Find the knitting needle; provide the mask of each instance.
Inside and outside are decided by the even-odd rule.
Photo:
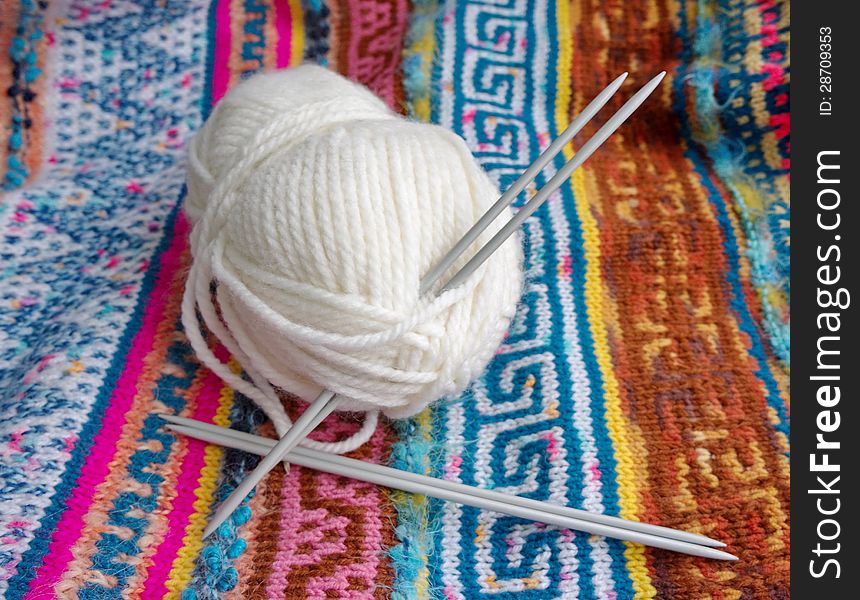
[[[571,177],[572,173],[584,163],[645,100],[653,92],[667,73],[663,71],[655,77],[628,100],[580,149],[571,160],[566,163],[535,196],[531,199],[468,261],[466,265],[443,286],[443,291],[453,289],[464,283],[466,279],[486,261],[522,223],[542,205],[552,193]]]
[[[466,485],[424,476],[337,455],[316,451],[298,446],[286,455],[290,463],[395,489],[437,498],[486,510],[570,529],[702,557],[721,560],[738,560],[735,556],[715,548],[625,528],[616,527],[564,514],[564,507],[499,493],[475,495],[476,488]],[[167,425],[171,431],[208,442],[264,456],[276,445],[276,440],[247,434],[241,437],[201,428],[181,425]],[[515,498],[520,502],[511,502]]]
[[[618,77],[587,105],[586,107],[550,145],[540,155],[465,234],[443,258],[425,275],[420,284],[420,296],[428,291],[479,236],[518,196],[556,156],[596,114],[618,90],[628,75],[626,71]]]
[[[653,91],[665,75],[665,71],[654,78],[625,103],[598,131],[520,211],[461,269],[439,290],[438,294],[462,284],[521,224],[529,216],[543,204],[549,196],[565,182],[572,174],[642,103]],[[216,530],[268,472],[283,460],[283,456],[310,433],[308,427],[320,414],[323,418],[335,410],[340,402],[330,390],[324,390],[277,444],[273,451],[262,460],[255,469],[220,506],[202,534],[204,538]],[[624,80],[620,76],[607,87],[608,94],[601,93],[585,108],[592,117],[607,101]],[[442,271],[431,281],[427,280],[421,283],[421,288],[429,289],[441,275]],[[577,133],[586,124],[581,120],[575,119],[571,125]],[[487,227],[493,219],[489,219],[482,227]],[[562,145],[554,149],[556,153],[561,151]],[[536,169],[531,177],[538,176]],[[544,164],[553,158],[549,156]],[[512,196],[507,202],[514,201]]]
[[[324,390],[284,436],[275,448],[237,488],[218,509],[204,532],[204,538],[212,533],[235,509],[265,474],[283,460],[283,455],[293,447],[311,431],[309,427],[315,420],[320,421],[337,408],[339,401],[331,391]],[[607,138],[628,118],[657,86],[666,72],[662,72],[632,97],[595,135],[600,141],[589,146],[590,140],[520,212],[530,209],[514,227],[507,227],[505,238],[511,235],[523,220],[537,209],[597,148]],[[621,76],[614,81],[586,107],[582,114],[588,119],[575,119],[562,135],[568,141],[585,125],[619,88],[625,76]],[[504,240],[498,234],[490,241],[497,244],[477,262],[474,257],[453,277],[461,282],[474,272]],[[553,144],[537,159],[544,167],[562,148],[564,144]],[[433,286],[445,269],[433,274],[433,278],[425,278],[420,287],[424,290]],[[496,216],[515,198],[515,194],[507,198],[505,205],[495,204],[488,212],[496,211]],[[473,227],[467,235],[475,237],[492,222],[493,217],[486,220],[479,231]],[[531,177],[521,183],[523,189],[538,173],[539,169],[528,168]],[[456,255],[449,253],[445,258],[452,263],[467,248],[467,244]],[[443,290],[454,288],[451,280],[444,286]],[[562,179],[558,176],[563,172],[567,173]],[[555,154],[548,156],[551,149]]]
[[[565,517],[573,518],[617,528],[624,529],[709,547],[719,548],[726,547],[724,543],[701,535],[673,529],[596,513],[475,487],[395,469],[381,465],[350,459],[344,459],[343,465],[348,465],[357,472],[369,471],[448,490],[552,513]],[[201,432],[205,436],[205,441],[230,446],[229,438],[245,443],[264,445],[267,451],[276,444],[274,440],[184,417],[162,414],[159,417],[171,424]],[[335,455],[303,448],[299,446],[293,451],[301,453],[307,450],[314,456],[320,455],[340,459],[340,455]]]

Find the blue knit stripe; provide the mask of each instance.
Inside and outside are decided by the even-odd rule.
[[[581,225],[574,206],[572,186],[565,186],[559,199],[570,231],[573,279],[562,284],[556,276],[554,258],[559,247],[546,206],[531,218],[538,221],[543,237],[543,246],[537,249],[537,259],[546,263],[539,283],[546,284],[552,322],[545,346],[553,352],[558,388],[543,390],[539,372],[531,372],[535,377],[534,397],[556,397],[559,401],[559,423],[573,424],[574,420],[573,391],[567,357],[569,341],[565,339],[564,310],[560,302],[559,285],[570,285],[575,304],[577,335],[591,387],[590,405],[601,470],[604,474],[601,490],[607,513],[617,514],[619,509],[615,457],[606,424],[602,375],[596,359],[584,294],[584,274],[586,270]],[[573,507],[583,503],[582,443],[576,430],[568,425],[564,433],[567,456],[566,482],[568,501]],[[473,537],[478,524],[479,511],[464,506],[460,525],[462,549],[459,553],[461,573],[474,573],[476,549]],[[594,567],[588,535],[578,534],[574,538],[577,554],[581,597],[593,597],[596,593],[593,587]],[[619,597],[632,597],[633,593],[622,542],[609,541],[612,571]],[[507,363],[528,353],[509,353],[489,366],[484,380],[492,397],[503,397],[504,391],[493,389]],[[440,558],[446,540],[440,534],[431,563],[431,587],[439,589],[443,586]],[[496,545],[493,549],[494,571],[513,577],[528,573],[505,573],[507,566],[506,547]],[[482,418],[469,413],[462,436],[465,440],[477,440]],[[537,423],[519,427],[505,434],[510,440],[544,431],[546,424]],[[444,442],[447,408],[439,407],[434,410],[439,426],[434,430],[437,441]],[[460,478],[467,483],[475,483],[475,463],[466,457],[461,466]],[[535,62],[536,35],[533,27],[528,33],[526,63],[532,69]],[[498,447],[493,450],[493,471],[504,472],[503,441],[497,439]],[[465,100],[461,94],[453,93],[454,130],[462,134],[456,117],[462,113]],[[549,4],[546,17],[550,30],[546,36],[557,40],[555,5]],[[560,590],[553,588],[518,593],[517,597],[556,597]],[[555,555],[550,561],[547,579],[558,583],[560,560]],[[538,487],[545,493],[549,487],[548,470],[545,464],[538,474]],[[462,60],[454,59],[452,81],[456,85],[464,77]],[[526,85],[523,106],[531,108],[538,101],[531,85]],[[466,18],[467,5],[458,4],[450,18],[461,24]],[[555,114],[554,94],[547,94],[546,105],[537,109],[550,116]],[[462,581],[466,598],[481,592],[472,582],[473,575],[469,575],[470,580]],[[550,66],[545,74],[549,91],[557,87],[556,70]],[[478,153],[485,168],[491,171],[506,166]],[[551,529],[540,539],[556,550],[564,542],[549,538],[555,535]],[[438,55],[445,56],[441,20],[437,25]],[[434,66],[434,88],[440,86],[443,67],[438,60]],[[433,122],[441,119],[439,98],[434,96]],[[458,29],[455,41],[458,49],[465,47],[464,30]],[[502,519],[497,526],[503,532],[509,523],[526,523],[515,519]],[[555,65],[557,58],[557,49],[552,47],[547,65]],[[504,419],[513,419],[529,412],[525,410],[506,414]],[[502,177],[502,189],[512,181],[514,174]],[[551,127],[550,135],[558,135],[557,125],[548,117]],[[528,567],[533,556],[526,555],[520,562]],[[526,10],[532,15],[537,8],[532,1]],[[532,126],[526,135],[537,137],[537,133]],[[536,446],[529,454],[539,454],[543,449]],[[556,169],[564,163],[563,156],[556,160]],[[526,239],[526,256],[528,260],[531,249]],[[545,183],[545,177],[539,177],[537,184]],[[517,376],[529,374],[524,368]]]

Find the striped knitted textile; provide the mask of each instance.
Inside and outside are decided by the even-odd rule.
[[[445,598],[787,598],[789,589],[788,340],[789,194],[788,3],[771,0],[331,0],[204,0],[55,2],[19,1],[0,9],[0,258],[0,598]],[[620,72],[631,71],[619,102],[660,69],[670,73],[659,91],[524,227],[527,286],[510,333],[485,374],[463,395],[405,422],[385,423],[354,457],[481,486],[694,531],[724,540],[741,561],[720,564],[434,501],[304,469],[275,470],[212,539],[199,536],[212,509],[256,463],[257,458],[168,434],[156,414],[169,412],[272,435],[260,412],[197,363],[178,322],[190,227],[181,212],[185,145],[219,98],[246,74],[314,60],[366,84],[396,109],[460,133],[501,188],[511,182],[591,98]],[[327,419],[319,439],[336,439],[359,426],[349,415]],[[544,182],[565,159],[560,156],[538,182]],[[303,407],[284,397],[294,415]]]

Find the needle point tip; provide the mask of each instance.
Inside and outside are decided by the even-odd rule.
[[[626,79],[629,73],[625,71],[621,74],[614,80],[610,84],[605,90],[612,90],[612,94],[619,89]]]
[[[698,544],[707,546],[713,548],[724,548],[728,545],[721,541],[705,536],[697,535],[697,540],[693,542]]]
[[[712,557],[719,560],[732,561],[730,562],[739,561],[738,557],[734,555],[724,551],[712,549]]]

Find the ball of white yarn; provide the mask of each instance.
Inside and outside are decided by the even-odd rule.
[[[273,388],[281,388],[310,401],[325,387],[340,395],[345,410],[381,410],[393,418],[412,415],[437,398],[460,392],[482,371],[500,343],[516,308],[521,286],[521,254],[517,240],[508,240],[462,287],[440,295],[418,296],[421,277],[442,257],[497,198],[498,191],[459,137],[441,127],[411,122],[392,113],[366,89],[319,67],[306,66],[254,77],[227,94],[191,145],[187,210],[194,224],[191,238],[193,259],[182,317],[196,351],[207,364],[217,361],[197,334],[197,308],[209,328],[239,361],[252,381],[242,380],[219,364],[211,364],[230,384],[253,397],[278,424],[286,419]],[[447,274],[449,278],[511,216],[506,214],[480,238]]]
[[[338,122],[366,118],[393,118],[383,101],[366,89],[324,68],[307,65],[284,71],[276,71],[256,75],[230,91],[215,107],[204,126],[194,138],[189,153],[188,194],[185,206],[186,213],[194,220],[199,217],[215,184],[237,161],[243,152],[254,140],[267,137],[263,129],[277,129],[282,134],[295,140],[319,127]],[[285,114],[292,116],[286,122],[277,120]]]

